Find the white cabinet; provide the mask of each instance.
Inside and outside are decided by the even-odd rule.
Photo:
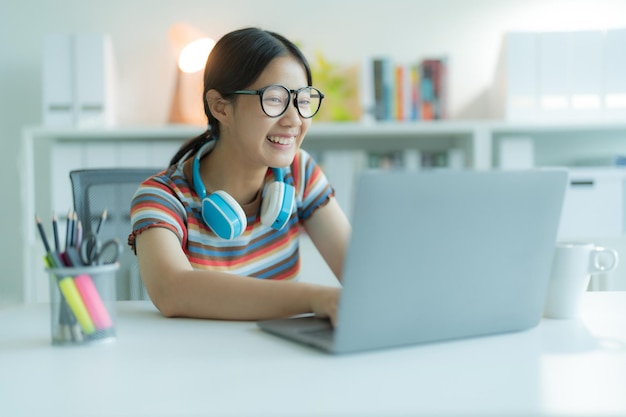
[[[626,183],[626,170],[608,169],[571,169],[569,179],[569,185],[566,193],[559,231],[559,239],[566,239],[588,237],[618,238],[624,235],[624,187]]]
[[[495,157],[498,153],[500,140],[512,137],[532,138],[534,147],[534,162],[536,166],[580,166],[594,160],[607,159],[612,156],[619,155],[626,155],[626,119],[617,121],[594,122],[540,123],[512,123],[500,122],[490,123],[488,129],[493,149],[491,164],[498,167],[498,162]]]

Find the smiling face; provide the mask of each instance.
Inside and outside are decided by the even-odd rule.
[[[236,148],[238,154],[245,158],[245,163],[258,167],[284,167],[289,165],[293,160],[311,124],[311,119],[303,119],[294,106],[292,97],[285,113],[273,119],[264,113],[258,95],[236,95],[232,102],[232,115],[221,124],[221,140],[228,142],[228,146]],[[291,56],[284,56],[273,59],[255,82],[245,89],[258,90],[269,85],[278,84],[294,90],[307,86],[306,72],[300,62]]]

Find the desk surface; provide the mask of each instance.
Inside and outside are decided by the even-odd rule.
[[[109,416],[198,416],[202,415],[271,417],[288,416],[489,416],[626,415],[626,292],[586,293],[581,320],[544,320],[534,329],[517,333],[341,356],[332,356],[275,337],[258,330],[254,323],[162,318],[150,302],[119,302],[117,311],[118,337],[114,343],[74,347],[60,347],[50,345],[48,304],[30,305],[0,310],[0,414],[8,416]]]

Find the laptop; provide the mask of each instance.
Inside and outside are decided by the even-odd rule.
[[[358,177],[352,221],[352,235],[345,261],[336,327],[331,327],[329,321],[309,315],[256,322],[264,331],[333,353],[345,353],[436,342],[525,330],[537,326],[542,316],[551,264],[568,176],[566,170],[538,169],[519,171],[424,171],[402,172],[366,171]]]

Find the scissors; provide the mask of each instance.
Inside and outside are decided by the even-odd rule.
[[[114,263],[118,261],[122,251],[122,246],[118,238],[116,238],[103,242],[100,239],[95,233],[89,233],[83,240],[80,245],[80,257],[82,262],[86,265],[100,265],[104,263]]]

